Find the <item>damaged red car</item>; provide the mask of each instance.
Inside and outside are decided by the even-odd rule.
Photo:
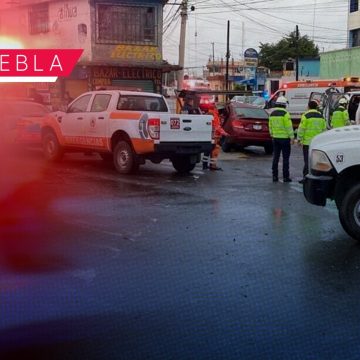
[[[223,137],[221,142],[223,151],[228,152],[235,148],[243,148],[249,146],[259,146],[263,147],[266,154],[272,154],[273,150],[272,141],[269,131],[269,115],[265,110],[249,104],[237,102],[231,102],[226,104],[223,108],[219,110],[222,120],[222,128],[226,131],[227,135]]]

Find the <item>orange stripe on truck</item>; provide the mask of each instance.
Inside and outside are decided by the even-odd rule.
[[[144,139],[132,138],[131,141],[134,149],[137,154],[141,154],[150,153],[154,152],[154,140]]]
[[[121,111],[123,112],[112,112],[110,115],[110,119],[131,120],[139,120],[142,114],[141,112],[125,112]]]

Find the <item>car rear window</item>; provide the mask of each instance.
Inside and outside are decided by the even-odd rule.
[[[10,102],[0,104],[1,111],[9,115],[17,116],[30,117],[41,117],[49,113],[51,111],[43,105],[27,101],[8,101]]]
[[[234,110],[238,118],[252,118],[268,120],[268,114],[263,109],[255,108],[239,107],[235,107]]]
[[[142,111],[157,112],[167,112],[168,110],[166,103],[162,97],[148,96],[140,96],[126,95],[122,95],[119,100],[117,107],[118,110]]]

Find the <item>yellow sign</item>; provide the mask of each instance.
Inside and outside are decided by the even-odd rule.
[[[258,59],[254,58],[247,58],[243,59],[245,60],[245,66],[250,67],[257,67],[258,63]]]
[[[139,60],[144,61],[162,61],[162,56],[157,47],[153,46],[128,45],[117,45],[113,50],[111,54],[111,58],[114,59]]]

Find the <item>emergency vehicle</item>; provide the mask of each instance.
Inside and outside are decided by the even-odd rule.
[[[201,153],[212,150],[214,142],[212,138],[212,124],[213,116],[207,115],[171,114],[164,97],[160,94],[114,90],[100,90],[85,93],[71,102],[66,112],[58,112],[56,116],[50,114],[44,121],[41,129],[43,150],[46,159],[52,161],[60,160],[64,152],[77,151],[85,151],[98,152],[104,160],[112,160],[118,172],[126,174],[135,172],[146,159],[158,164],[164,159],[170,159],[175,169],[179,172],[183,173],[191,171],[200,160]]]
[[[266,109],[274,108],[276,101],[279,96],[285,96],[288,101],[287,109],[290,114],[295,128],[297,128],[300,122],[301,116],[307,109],[309,99],[312,92],[324,93],[327,89],[332,88],[340,92],[346,92],[358,89],[360,91],[360,83],[359,78],[355,77],[345,78],[341,80],[318,80],[296,81],[285,83],[272,95],[265,106]]]
[[[325,132],[315,137],[310,144],[309,153],[309,173],[306,177],[304,184],[303,190],[306,200],[312,204],[320,206],[326,206],[327,199],[334,200],[338,210],[340,222],[347,233],[355,239],[360,241],[360,126],[352,125],[333,129]]]
[[[205,113],[215,106],[215,96],[210,94],[211,90],[210,88],[210,84],[207,80],[197,79],[193,79],[189,78],[191,79],[184,79],[182,85],[182,90],[189,91],[198,91],[198,93],[202,92],[200,96],[199,105],[200,110]]]
[[[330,130],[331,126],[331,118],[334,111],[339,105],[340,99],[345,98],[347,102],[347,109],[349,114],[349,118],[351,123],[355,124],[357,110],[360,103],[360,91],[352,91],[344,93],[333,88],[330,88],[324,92],[326,93],[312,92],[310,96],[310,100],[316,100],[319,104],[319,108],[322,112],[324,117],[327,122],[327,125]]]

